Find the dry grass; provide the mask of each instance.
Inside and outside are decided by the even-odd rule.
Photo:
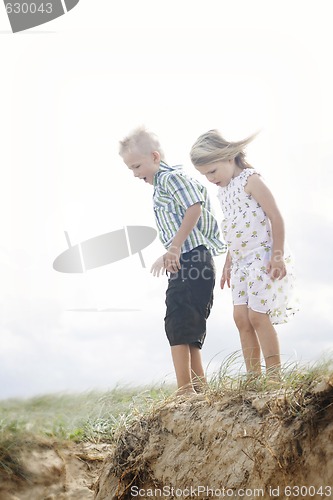
[[[151,474],[148,461],[146,463],[144,450],[151,436],[159,426],[159,413],[164,410],[187,402],[194,407],[197,404],[214,406],[223,400],[229,407],[234,405],[236,410],[243,405],[247,405],[257,409],[261,415],[266,415],[269,421],[275,420],[277,424],[287,426],[296,421],[301,422],[301,429],[306,428],[314,437],[323,419],[332,419],[333,413],[333,368],[331,360],[319,362],[311,366],[290,365],[282,369],[281,381],[272,383],[265,375],[249,380],[234,370],[237,353],[224,361],[218,373],[214,375],[203,394],[189,398],[172,395],[162,401],[154,402],[148,411],[129,416],[125,426],[119,426],[114,436],[115,447],[112,459],[112,467],[110,471],[113,475],[122,479],[118,484],[123,485],[124,491],[118,491],[119,498],[123,497],[134,482],[143,484],[150,479]],[[283,458],[278,464],[282,467]],[[234,416],[237,420],[237,411]]]
[[[296,363],[283,366],[281,372],[280,381],[274,380],[264,374],[255,377],[248,377],[235,371],[234,367],[239,364],[240,353],[236,352],[227,358],[221,365],[220,369],[211,379],[206,395],[210,400],[219,399],[222,394],[230,396],[232,398],[251,398],[255,394],[259,396],[274,394],[281,397],[283,396],[288,404],[290,416],[299,414],[300,410],[308,405],[308,403],[314,399],[316,392],[320,393],[320,388],[329,390],[333,383],[333,359],[322,359],[312,364],[302,366]]]
[[[149,467],[142,460],[142,451],[153,429],[158,427],[160,413],[171,405],[183,404],[187,397],[175,397],[175,388],[163,386],[152,388],[118,388],[105,393],[94,392],[76,395],[67,394],[43,396],[24,401],[20,400],[11,400],[0,402],[0,479],[17,478],[29,479],[20,458],[20,451],[36,443],[46,446],[60,446],[68,441],[96,443],[113,443],[115,452],[113,461],[114,473],[124,479],[127,484],[138,479],[138,475],[149,475]],[[203,394],[193,400],[204,404],[213,405],[226,398],[230,404],[257,404],[260,411],[265,412],[287,424],[296,419],[302,419],[314,428],[322,418],[332,418],[333,404],[333,373],[332,360],[322,361],[310,366],[303,367],[296,365],[284,367],[280,383],[271,388],[270,382],[264,375],[254,381],[250,381],[235,370],[238,353],[226,359],[218,371],[211,379],[209,385]]]

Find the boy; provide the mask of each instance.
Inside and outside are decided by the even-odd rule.
[[[219,232],[217,223],[211,212],[210,202],[206,188],[196,180],[190,178],[178,167],[170,167],[164,161],[164,155],[157,137],[142,127],[135,130],[127,137],[120,142],[120,155],[127,166],[135,176],[154,186],[153,207],[160,238],[167,252],[154,263],[151,270],[154,276],[159,276],[160,272],[170,272],[166,294],[165,330],[171,349],[172,357],[175,369],[179,394],[196,393],[206,382],[200,353],[206,334],[206,320],[209,315],[213,301],[213,290],[215,282],[215,269],[212,256],[226,251],[226,247],[219,239]]]

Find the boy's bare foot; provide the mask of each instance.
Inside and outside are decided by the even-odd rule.
[[[193,387],[196,393],[202,393],[208,388],[208,384],[205,377],[194,376],[192,380]]]
[[[208,385],[207,383],[203,383],[197,384],[193,383],[194,389],[197,394],[201,394],[205,392],[206,389],[208,389]]]

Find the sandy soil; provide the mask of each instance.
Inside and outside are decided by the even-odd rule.
[[[105,465],[96,487],[95,500],[107,500],[136,497],[141,499],[156,498],[238,498],[303,498],[333,498],[333,387],[325,382],[310,394],[288,394],[284,392],[252,393],[234,395],[226,394],[215,399],[206,395],[189,399],[170,402],[149,418],[137,422],[121,436],[115,449]]]
[[[60,448],[58,444],[45,442],[32,444],[21,452],[20,461],[24,470],[25,480],[17,477],[9,477],[7,481],[0,483],[0,500],[90,500],[94,498],[93,488],[104,460],[110,452],[110,445],[102,444],[77,444],[71,443]]]

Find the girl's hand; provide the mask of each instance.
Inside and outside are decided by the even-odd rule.
[[[220,282],[220,286],[222,290],[223,289],[226,282],[229,289],[230,287],[230,268],[225,268],[224,266],[222,273],[222,274]]]
[[[273,256],[270,261],[269,261],[266,269],[268,273],[269,273],[272,280],[276,280],[276,279],[280,280],[286,276],[286,269],[284,261],[282,257],[281,256],[277,257]]]
[[[150,271],[153,275],[154,276],[159,277],[160,273],[163,275],[164,273],[165,275],[164,259],[164,255],[163,255],[157,259],[153,264]]]
[[[229,252],[228,252],[225,263],[223,268],[220,284],[221,289],[223,289],[225,284],[226,282],[229,289],[230,287],[231,266],[231,260]]]

